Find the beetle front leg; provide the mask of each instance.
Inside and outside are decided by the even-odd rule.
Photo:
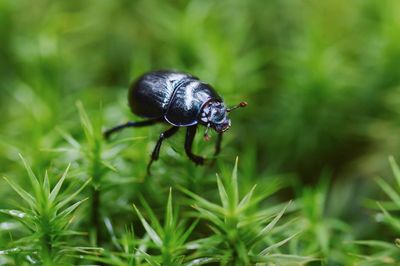
[[[216,142],[214,156],[216,156],[220,153],[221,149],[221,145],[222,141],[223,133],[218,133],[217,139]]]
[[[178,131],[179,127],[176,127],[174,126],[163,132],[160,135],[156,145],[151,155],[151,159],[148,164],[147,168],[147,172],[149,176],[151,173],[150,169],[153,162],[158,160],[161,146],[163,141],[164,140],[172,136]]]
[[[197,127],[197,125],[194,125],[189,127],[188,126],[187,130],[185,142],[185,150],[187,155],[192,161],[198,165],[200,165],[204,164],[205,159],[204,158],[193,154],[192,151],[192,146],[194,138],[196,133]]]
[[[215,149],[213,159],[212,158],[210,166],[214,166],[216,161],[216,159],[221,150],[221,146],[223,134],[222,132],[220,133],[218,133],[215,145]]]

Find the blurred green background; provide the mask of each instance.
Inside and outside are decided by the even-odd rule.
[[[159,69],[172,69],[189,72],[214,86],[229,106],[244,100],[249,103],[248,107],[231,114],[232,127],[225,135],[222,152],[215,167],[195,167],[185,156],[183,146],[184,133],[165,142],[158,162],[153,165],[154,177],[145,177],[145,166],[162,126],[124,131],[110,142],[101,144],[105,157],[119,172],[105,172],[104,215],[121,219],[121,226],[135,215],[123,213],[140,191],[152,206],[163,206],[170,186],[182,185],[196,192],[213,194],[214,173],[231,170],[235,157],[239,155],[239,170],[243,189],[249,189],[256,183],[266,188],[277,183],[287,187],[277,195],[276,201],[291,199],[309,199],[320,215],[340,220],[352,229],[336,245],[340,246],[343,239],[379,239],[392,241],[395,237],[374,221],[374,212],[366,208],[366,199],[380,199],[384,196],[372,179],[377,175],[390,177],[389,155],[398,156],[400,144],[400,2],[396,0],[303,0],[241,0],[220,1],[202,0],[183,1],[133,0],[108,1],[104,0],[71,1],[27,0],[1,0],[0,8],[0,173],[22,183],[26,175],[17,153],[22,154],[41,176],[47,168],[58,175],[71,161],[73,176],[84,178],[91,175],[84,169],[91,167],[83,152],[72,151],[64,135],[69,134],[81,143],[85,141],[76,103],[82,103],[98,132],[127,120],[140,120],[130,113],[127,104],[127,89],[133,80],[144,72]],[[2,179],[0,187],[1,209],[11,205],[18,198]],[[204,143],[200,136],[196,142],[196,153],[212,156],[212,143]],[[313,191],[322,191],[323,199],[308,197]],[[131,142],[118,143],[122,138],[139,137]],[[339,255],[331,255],[345,265]]]

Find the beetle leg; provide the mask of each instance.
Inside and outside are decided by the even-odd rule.
[[[110,129],[106,130],[103,134],[106,139],[109,139],[110,135],[121,130],[128,127],[140,127],[152,125],[160,121],[159,119],[151,119],[149,120],[134,122],[130,121],[124,124],[119,125]]]
[[[208,132],[210,128],[210,122],[209,124],[208,122],[207,127],[204,134],[204,139],[205,141],[209,141],[210,140],[210,136],[209,136]]]
[[[214,166],[215,164],[217,155],[220,153],[222,140],[223,135],[222,131],[221,133],[218,133],[215,146],[214,156],[211,162],[210,166]]]
[[[166,139],[172,136],[178,131],[179,127],[176,127],[174,126],[163,132],[160,135],[156,145],[151,155],[151,159],[148,164],[147,169],[148,175],[152,174],[151,173],[150,170],[151,166],[154,161],[158,160],[161,146],[164,139]]]
[[[204,158],[193,154],[192,151],[192,146],[194,138],[196,133],[197,125],[194,125],[187,128],[187,132],[185,142],[185,150],[187,155],[192,161],[198,165],[200,165],[204,164],[205,159]]]
[[[216,156],[220,153],[222,140],[223,134],[224,133],[218,133],[217,139],[216,142],[214,156]]]

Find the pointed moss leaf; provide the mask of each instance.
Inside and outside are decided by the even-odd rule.
[[[163,230],[164,231],[156,215],[153,210],[147,202],[141,195],[140,198],[141,203],[145,210],[154,230],[160,234],[163,234]]]
[[[226,228],[222,228],[220,229],[210,224],[208,226],[214,234],[214,236],[218,236],[222,238],[224,241],[225,239],[225,235],[226,235],[228,230],[223,230]]]
[[[379,248],[384,249],[388,249],[393,248],[393,245],[394,244],[383,241],[375,240],[356,240],[351,242],[360,245],[362,245]]]
[[[88,179],[79,189],[62,201],[57,204],[56,207],[57,210],[61,209],[63,207],[75,198],[91,181],[91,179]]]
[[[236,157],[235,165],[232,174],[230,188],[231,207],[232,209],[238,205],[239,201],[239,197],[238,180],[237,175],[238,167],[238,163],[239,157]]]
[[[174,221],[173,218],[172,198],[172,190],[170,187],[169,192],[169,194],[167,202],[167,207],[165,221],[165,225],[166,230],[173,230]]]
[[[181,187],[178,188],[181,190],[181,191],[195,200],[196,204],[197,205],[216,213],[223,214],[225,213],[225,211],[222,207],[207,200],[193,193],[185,188]]]
[[[19,240],[14,241],[14,244],[21,246],[22,246],[22,243],[33,243],[39,239],[43,234],[44,233],[35,231],[30,234],[31,235],[25,236],[24,237],[17,239]]]
[[[193,241],[187,244],[187,248],[191,250],[197,250],[202,248],[203,247],[210,248],[208,249],[213,249],[218,246],[225,241],[224,236],[222,236],[218,234],[211,235],[211,236]]]
[[[257,186],[258,185],[254,185],[250,191],[246,194],[240,202],[238,206],[238,210],[242,211],[246,209],[247,208],[249,203],[252,198],[254,192]]]
[[[101,263],[100,265],[117,265],[119,266],[124,264],[120,263],[116,263],[119,262],[117,258],[115,257],[110,258],[108,257],[100,257],[101,253],[100,252],[97,254],[93,254],[81,255],[77,256],[77,255],[71,257],[76,257],[80,259],[83,259],[95,262]],[[86,266],[98,265],[100,264],[92,264],[86,265],[88,264],[83,264]],[[77,250],[75,251],[78,253],[82,253],[86,254],[84,252]],[[108,253],[105,254],[108,255]]]
[[[201,258],[195,259],[186,264],[186,266],[196,266],[209,264],[213,262],[217,262],[218,260],[216,258],[210,257],[203,257]]]
[[[182,246],[187,240],[197,225],[199,221],[200,220],[197,220],[195,221],[191,224],[189,228],[186,229],[184,233],[181,237],[180,239],[181,243]]]
[[[240,260],[242,264],[246,265],[250,265],[250,261],[247,248],[246,248],[245,244],[241,241],[237,241],[235,244],[235,247],[237,252],[239,256],[239,262]]]
[[[162,241],[161,239],[152,227],[149,225],[135,205],[133,205],[133,206],[135,210],[138,215],[141,222],[146,231],[155,244],[160,248],[162,247]]]
[[[27,254],[31,254],[37,252],[37,250],[33,248],[25,247],[17,247],[9,249],[0,251],[0,255],[12,255],[16,254],[19,255],[23,255],[30,256]]]
[[[36,201],[32,195],[31,195],[23,189],[18,185],[7,178],[5,177],[3,177],[6,181],[21,198],[28,203],[31,208],[35,207]]]
[[[105,217],[104,219],[104,223],[109,234],[110,234],[111,238],[111,239],[113,243],[116,247],[118,250],[122,250],[122,248],[120,244],[116,235],[115,234],[114,228],[112,223],[109,217]]]
[[[50,194],[49,199],[50,202],[54,202],[59,192],[66,177],[70,167],[70,164],[69,164],[63,174],[60,179],[57,183],[53,189]]]
[[[23,219],[28,215],[24,212],[18,210],[14,210],[0,209],[0,212],[11,216],[16,218]]]
[[[192,207],[195,208],[199,213],[199,218],[202,218],[208,220],[223,230],[224,226],[225,228],[225,223],[216,215],[212,212],[208,210],[195,205]]]
[[[138,246],[139,246],[135,253],[135,256],[139,256],[140,255],[140,251],[146,251],[148,248],[149,247],[148,242],[151,240],[148,234],[147,234],[143,236],[142,241],[139,242]],[[133,233],[133,228],[132,231]]]
[[[80,143],[73,138],[70,134],[58,128],[57,129],[62,137],[74,148],[77,150],[79,150],[81,147]]]
[[[26,169],[28,173],[28,176],[33,187],[35,192],[38,193],[40,190],[40,186],[39,182],[37,178],[33,172],[31,168],[28,164],[24,158],[20,153],[19,156],[23,162],[24,166]]]
[[[81,124],[87,139],[92,139],[94,136],[94,132],[92,124],[87,114],[81,101],[78,101],[76,104],[77,108],[78,108]]]
[[[161,264],[157,262],[154,258],[154,256],[149,255],[149,254],[142,250],[138,249],[137,250],[144,259],[152,266],[161,266]]]
[[[303,265],[306,263],[313,261],[317,261],[319,259],[308,256],[291,255],[287,254],[271,254],[267,256],[262,256],[262,258],[258,259],[264,262],[273,262],[277,264],[275,265]]]
[[[5,255],[18,254],[22,252],[23,250],[20,248],[11,248],[13,249],[1,250],[0,251],[0,255]]]
[[[387,212],[385,208],[379,203],[377,203],[377,204],[384,214],[386,218],[390,225],[396,229],[396,230],[400,231],[400,221],[392,216],[389,212]]]
[[[118,172],[118,169],[116,168],[110,163],[104,160],[101,160],[101,164],[112,171],[117,172]]]
[[[267,234],[268,233],[273,229],[277,222],[278,222],[285,212],[287,208],[291,203],[290,201],[281,211],[269,224],[262,229],[258,235],[258,236],[262,236]]]
[[[12,217],[21,223],[26,226],[26,228],[33,232],[36,230],[36,227],[32,218],[34,218],[32,216],[24,212],[17,210],[0,209],[0,213],[3,213]]]
[[[20,225],[16,222],[6,221],[8,222],[4,222],[0,223],[0,230],[12,230],[17,229]]]
[[[398,193],[387,183],[382,179],[380,178],[376,180],[377,183],[386,194],[393,200],[396,205],[400,207],[400,197]]]
[[[221,202],[224,208],[227,209],[229,208],[229,199],[226,191],[224,185],[223,185],[221,180],[217,174],[217,181],[218,189],[220,197]]]
[[[47,197],[50,193],[50,186],[48,174],[48,172],[46,169],[45,173],[43,185],[43,188],[45,192],[45,194]]]
[[[373,257],[365,255],[357,254],[353,253],[349,253],[349,255],[363,260],[372,262],[374,259]]]
[[[264,256],[270,253],[271,251],[280,247],[288,242],[299,234],[299,232],[292,235],[293,236],[288,237],[285,239],[279,242],[275,243],[272,245],[266,248],[260,252],[260,255]]]
[[[41,151],[51,152],[58,153],[76,152],[76,149],[72,148],[55,148],[51,149],[41,149]]]
[[[100,253],[104,252],[104,249],[99,247],[95,247],[79,246],[75,246],[73,247],[68,247],[69,250],[72,250],[83,253],[90,254],[100,255]]]
[[[69,230],[65,229],[57,234],[60,236],[67,236],[74,235],[85,236],[88,234],[85,232],[83,232],[71,230]]]
[[[390,156],[389,158],[389,162],[393,173],[395,177],[398,187],[400,188],[400,169],[393,156]]]
[[[64,218],[65,217],[66,217],[71,213],[82,203],[88,199],[89,198],[84,198],[86,199],[81,200],[70,206],[61,212],[60,212],[59,216]]]

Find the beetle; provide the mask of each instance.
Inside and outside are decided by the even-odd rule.
[[[245,107],[247,103],[243,102],[231,108],[226,108],[222,99],[214,89],[208,84],[201,81],[196,77],[186,73],[171,71],[153,71],[143,75],[136,80],[129,89],[128,98],[129,105],[132,112],[133,113],[148,120],[134,122],[130,121],[107,130],[104,133],[106,140],[114,133],[128,127],[140,127],[153,125],[162,122],[169,124],[172,127],[161,133],[154,149],[147,167],[148,174],[150,174],[150,169],[153,162],[158,160],[161,146],[163,141],[172,136],[182,127],[187,127],[185,142],[185,151],[187,155],[195,164],[200,165],[204,164],[205,159],[192,153],[192,146],[198,125],[206,126],[204,137],[205,140],[209,140],[208,132],[210,128],[214,129],[218,134],[214,155],[216,156],[220,151],[223,132],[229,129],[231,125],[231,121],[227,116],[229,112],[240,107]]]

